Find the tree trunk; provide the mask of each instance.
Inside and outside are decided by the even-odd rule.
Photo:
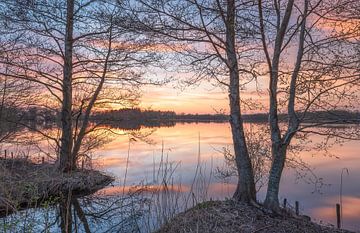
[[[1,102],[0,107],[0,130],[2,129],[1,125],[2,127],[3,118],[2,120],[3,116],[3,112],[4,108],[7,89],[7,82],[6,77],[3,84],[3,90]]]
[[[282,138],[278,118],[278,91],[279,67],[282,50],[282,46],[286,33],[287,28],[290,20],[294,3],[294,0],[289,0],[285,12],[282,23],[279,19],[276,25],[278,25],[272,64],[270,67],[270,79],[269,88],[270,92],[269,117],[269,122],[271,134],[272,148],[272,163],[270,171],[267,192],[264,205],[267,209],[277,212],[280,211],[279,199],[278,197],[281,178],[286,159],[287,148],[298,127],[298,121],[296,115],[294,106],[296,86],[296,81],[300,67],[302,55],[302,50],[298,55],[294,72],[291,79],[289,104],[288,108],[289,122],[288,132]],[[299,49],[303,47],[303,41],[305,33],[305,20],[302,24],[301,41]],[[305,1],[305,13],[307,10],[307,1]]]
[[[72,75],[73,41],[73,29],[74,7],[74,0],[67,0],[67,12],[66,27],[65,46],[64,61],[62,91],[63,96],[62,103],[61,119],[62,127],[61,143],[60,152],[60,170],[65,172],[70,171],[74,169],[73,159],[71,158],[72,146],[72,135],[73,131],[72,126]]]
[[[98,95],[99,95],[105,80],[105,72],[99,84],[99,85],[95,91],[94,95],[93,95],[91,100],[89,103],[89,104],[86,109],[84,118],[82,124],[81,128],[73,146],[72,155],[72,161],[74,165],[75,167],[77,162],[78,157],[78,153],[79,153],[82,142],[86,134],[86,130],[88,125],[89,125],[90,115],[92,109],[97,99]]]
[[[72,193],[69,191],[67,197],[62,197],[59,204],[60,216],[60,222],[61,232],[64,233],[71,233],[72,231],[72,223],[71,204]]]
[[[279,201],[278,197],[281,177],[282,173],[285,163],[286,159],[287,145],[284,145],[280,143],[273,143],[272,148],[272,156],[273,158],[270,172],[269,177],[268,186],[265,200],[264,205],[266,208],[272,210],[276,212],[279,212],[280,208]]]
[[[245,138],[244,133],[243,122],[241,116],[239,101],[239,90],[235,88],[231,88],[231,92],[229,96],[230,100],[230,110],[231,108],[230,123],[232,132],[233,142],[234,146],[235,158],[238,174],[238,182],[236,190],[233,197],[237,200],[247,202],[256,201],[256,191],[252,166],[250,158],[248,152]]]
[[[110,26],[109,41],[107,53],[104,64],[104,67],[100,81],[85,111],[85,113],[82,125],[77,138],[75,138],[75,142],[73,148],[72,155],[73,163],[76,164],[77,159],[79,151],[80,151],[81,144],[86,134],[86,130],[89,123],[91,111],[103,87],[108,69],[108,64],[112,50],[112,25]]]
[[[90,227],[87,218],[86,220],[86,216],[84,212],[81,208],[79,201],[75,198],[72,201],[72,203],[76,212],[77,212],[77,215],[80,220],[83,224],[84,229],[86,233],[91,233]]]
[[[236,200],[248,202],[256,201],[256,192],[253,171],[251,162],[247,148],[244,132],[243,122],[241,114],[239,82],[239,75],[237,55],[235,45],[235,0],[228,0],[227,9],[226,34],[226,50],[228,62],[227,66],[228,66],[230,74],[229,98],[230,106],[230,122],[232,133],[236,163],[238,172],[238,184],[234,196]]]

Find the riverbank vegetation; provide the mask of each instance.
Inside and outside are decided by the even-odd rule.
[[[239,232],[246,233],[251,233],[255,232],[264,233],[277,233],[281,232],[292,233],[349,233],[352,231],[340,230],[333,227],[335,226],[324,226],[311,222],[308,216],[297,216],[289,210],[282,210],[282,215],[270,214],[264,212],[259,206],[259,208],[232,200],[227,200],[225,201],[210,201],[202,203],[180,214],[171,220],[156,232],[159,233],[175,233],[198,232],[208,233],[212,232],[235,233]]]
[[[8,158],[0,158],[0,218],[25,208],[36,207],[49,200],[55,200],[67,195],[70,192],[79,197],[93,193],[111,183],[113,178],[98,171],[91,169],[80,169],[70,173],[63,173],[57,170],[55,164],[39,161],[36,162],[26,157],[20,157],[16,156],[11,159],[10,154]]]

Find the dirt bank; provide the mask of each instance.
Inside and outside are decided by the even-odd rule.
[[[113,178],[96,170],[79,170],[65,174],[58,171],[53,164],[43,163],[45,164],[37,164],[25,159],[0,159],[0,217],[4,216],[17,210],[35,206],[50,198],[56,198],[70,191],[75,195],[81,196],[90,194],[104,187],[113,181]]]
[[[190,232],[213,233],[283,233],[341,233],[339,232],[348,233],[351,231],[339,230],[330,227],[322,226],[304,218],[299,218],[270,215],[255,207],[240,203],[230,200],[225,201],[212,201],[203,203],[185,212],[180,214],[159,230],[158,233],[186,233]]]

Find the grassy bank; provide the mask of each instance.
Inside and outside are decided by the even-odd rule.
[[[31,207],[35,207],[39,205],[43,202],[52,198],[60,197],[70,191],[75,195],[81,196],[90,194],[104,187],[113,181],[113,178],[96,170],[77,170],[71,173],[62,173],[57,170],[54,164],[46,163],[37,164],[25,158],[15,158],[13,159],[0,159],[0,217],[5,216],[18,210]]]
[[[350,231],[336,229],[331,226],[323,226],[310,221],[308,218],[299,216],[299,217],[273,215],[265,213],[260,209],[255,207],[233,201],[234,200],[227,200],[225,201],[210,201],[202,203],[178,215],[158,230],[157,233],[185,233],[190,232],[213,233],[217,232],[226,233],[237,233],[241,232],[246,233],[279,233],[283,232],[290,233],[344,233],[350,233]]]

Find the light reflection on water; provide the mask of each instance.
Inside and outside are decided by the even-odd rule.
[[[360,158],[359,153],[360,145],[358,141],[350,141],[340,145],[334,145],[329,152],[339,157],[327,156],[323,152],[311,151],[304,151],[298,156],[311,167],[315,175],[322,178],[325,184],[316,192],[314,185],[307,182],[307,178],[299,179],[295,171],[289,168],[285,169],[281,183],[280,198],[286,198],[290,204],[296,201],[300,201],[300,210],[317,221],[321,220],[325,223],[336,224],[335,204],[339,202],[340,175],[342,168],[349,168],[350,175],[344,175],[343,192],[343,224],[344,228],[355,230],[360,229],[360,178]],[[198,162],[199,137],[200,135],[200,160],[208,175],[214,168],[224,166],[224,159],[222,154],[217,151],[225,146],[231,146],[231,137],[229,125],[225,123],[192,123],[190,124],[178,124],[174,127],[168,128],[158,128],[150,137],[154,143],[150,144],[141,141],[131,142],[130,147],[130,152],[126,182],[127,186],[135,185],[141,182],[151,182],[153,178],[154,164],[160,161],[162,142],[164,146],[164,152],[172,162],[180,162],[180,166],[176,170],[175,179],[180,180],[184,192],[188,190],[192,182]],[[127,161],[129,138],[125,136],[119,136],[96,153],[100,158],[98,162],[102,168],[118,177],[118,184],[122,186]],[[232,179],[227,185],[220,180],[212,177],[209,188],[208,197],[213,199],[230,197],[234,189],[236,181]],[[313,142],[321,141],[320,136],[310,136]],[[116,193],[116,188],[106,188],[106,192]],[[264,199],[264,187],[258,195],[260,199]]]
[[[157,177],[156,173],[161,159],[166,160],[176,168],[172,176],[173,186],[169,187],[170,191],[180,191],[186,195],[192,189],[192,185],[199,161],[201,165],[201,174],[208,185],[207,199],[223,199],[231,196],[236,186],[236,179],[230,179],[228,184],[214,176],[214,170],[218,167],[224,167],[224,155],[218,152],[223,147],[231,147],[231,135],[228,123],[193,123],[181,124],[177,123],[174,127],[162,127],[155,129],[142,129],[137,133],[142,132],[146,134],[152,132],[150,136],[146,138],[146,142],[139,139],[130,140],[129,131],[113,128],[112,131],[117,133],[109,142],[95,152],[96,162],[98,168],[114,175],[117,179],[114,185],[99,191],[99,195],[104,197],[112,195],[121,197],[135,186],[141,184],[153,184],[147,187],[147,192],[158,189],[158,182],[154,182]],[[323,178],[324,185],[317,190],[313,184],[308,183],[309,178],[313,178],[312,174],[299,179],[297,172],[291,168],[286,168],[281,183],[280,198],[286,198],[291,205],[296,201],[300,201],[300,209],[302,213],[311,216],[313,220],[335,224],[335,204],[339,202],[340,175],[343,168],[349,169],[349,175],[344,174],[343,185],[343,227],[352,230],[360,230],[360,157],[358,153],[360,149],[359,141],[349,141],[341,145],[336,144],[326,153],[313,150],[304,150],[297,155],[301,160],[309,165],[316,176]],[[322,137],[314,135],[310,138],[313,144],[323,141]],[[258,196],[260,200],[264,200],[265,188],[261,188]],[[91,227],[97,226],[96,222],[89,222]],[[255,132],[260,129],[260,125],[255,125]],[[92,202],[97,204],[97,201],[87,201],[88,204]],[[311,144],[309,140],[301,143],[307,143]],[[309,149],[312,145],[304,145]],[[46,152],[46,142],[43,147]],[[81,206],[88,209],[85,205]]]

